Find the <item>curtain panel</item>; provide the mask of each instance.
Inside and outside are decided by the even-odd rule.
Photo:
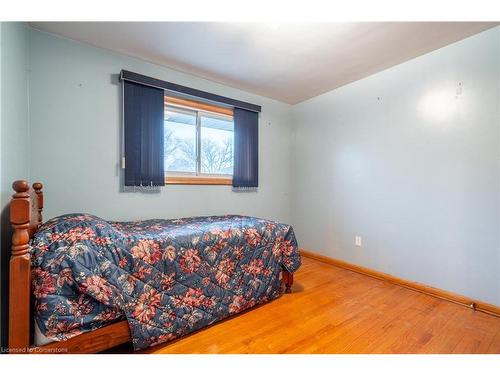
[[[124,81],[124,120],[125,186],[165,186],[164,160],[164,90],[127,81]]]
[[[234,108],[234,159],[233,182],[233,187],[241,189],[258,187],[258,119],[259,113],[239,108]]]

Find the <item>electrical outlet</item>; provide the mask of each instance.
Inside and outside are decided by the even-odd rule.
[[[362,237],[360,236],[355,236],[355,244],[357,247],[361,247],[362,245]]]

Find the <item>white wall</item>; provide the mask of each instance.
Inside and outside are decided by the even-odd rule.
[[[1,276],[0,287],[1,311],[0,319],[2,323],[0,333],[2,341],[1,346],[6,346],[6,326],[7,298],[8,264],[11,233],[8,212],[8,205],[12,191],[11,187],[13,180],[29,177],[29,114],[28,91],[28,57],[29,53],[28,46],[29,31],[25,24],[2,22],[0,28],[1,51],[0,96],[0,190],[0,210],[1,214],[0,227],[0,272]]]
[[[499,191],[499,86],[500,53],[499,29],[495,28],[297,105],[293,108],[294,136],[294,189],[292,193],[293,224],[299,239],[301,247],[333,257],[500,305]],[[363,239],[363,247],[354,247],[354,238],[358,233]]]
[[[291,155],[290,106],[273,100],[247,93],[199,78],[132,58],[33,30],[31,34],[30,84],[32,145],[31,162],[31,179],[43,181],[45,188],[45,218],[70,212],[89,212],[105,218],[121,220],[158,217],[162,218],[233,213],[265,217],[286,222],[291,221],[290,204],[290,159]],[[115,78],[122,68],[176,83],[262,105],[260,121],[260,171],[258,192],[236,193],[228,186],[168,186],[161,189],[161,193],[120,193],[118,168],[120,141],[121,87]]]

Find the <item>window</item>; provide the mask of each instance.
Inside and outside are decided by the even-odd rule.
[[[217,184],[228,185],[232,184],[233,164],[234,124],[232,110],[177,98],[165,97],[164,145],[166,180],[167,184]]]

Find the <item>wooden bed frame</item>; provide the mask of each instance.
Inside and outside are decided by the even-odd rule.
[[[42,223],[43,197],[42,184],[37,182],[30,187],[27,181],[17,179],[12,186],[15,192],[12,197],[10,204],[10,221],[13,228],[9,283],[9,353],[96,353],[131,341],[130,329],[126,320],[110,324],[96,330],[78,335],[66,341],[54,342],[38,347],[33,345],[33,317],[31,313],[31,262],[29,250],[29,242]],[[293,282],[293,274],[283,269],[282,274],[282,280],[285,286],[285,293],[290,293]]]

